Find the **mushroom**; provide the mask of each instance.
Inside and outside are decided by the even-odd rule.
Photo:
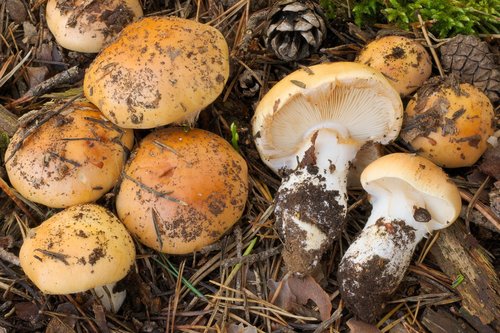
[[[401,125],[403,108],[399,95],[382,75],[369,67],[358,63],[339,62],[322,64],[298,70],[279,81],[263,98],[257,106],[253,120],[253,133],[256,145],[262,159],[272,170],[284,178],[275,196],[275,206],[276,224],[285,244],[283,256],[289,271],[300,274],[310,274],[317,265],[324,251],[342,231],[347,207],[346,183],[349,166],[361,146],[368,141],[387,143],[397,137]]]
[[[46,18],[48,27],[54,36],[57,42],[64,48],[74,51],[89,53],[96,53],[100,51],[104,45],[117,35],[125,26],[143,15],[142,7],[138,0],[113,0],[101,1],[93,0],[89,1],[81,0],[48,0],[46,7]]]
[[[401,36],[385,36],[368,43],[362,50],[355,61],[365,64],[381,72],[401,95],[405,96],[415,91],[430,77],[432,70],[432,65],[430,57],[423,46],[418,42],[412,39]]]
[[[116,207],[118,215],[128,229],[143,244],[158,251],[173,254],[185,254],[194,252],[217,241],[242,216],[248,193],[248,175],[246,162],[227,141],[215,134],[199,129],[173,128],[154,130],[144,138],[133,152],[125,169],[123,178],[116,201]]]
[[[147,17],[127,26],[117,38],[96,57],[86,72],[84,79],[84,94],[93,103],[114,123],[125,128],[151,128],[173,123],[192,123],[201,111],[216,99],[222,91],[229,74],[229,57],[227,44],[222,34],[213,27],[190,20],[171,17]]]
[[[479,89],[467,83],[459,83],[454,76],[443,79],[437,77],[432,79],[420,89],[408,104],[405,110],[403,128],[400,135],[416,152],[443,167],[450,168],[464,167],[473,165],[482,155],[488,147],[488,139],[495,131],[494,110],[489,98]]]
[[[90,103],[83,101],[76,101],[66,106],[61,104],[49,104],[38,112],[46,117],[51,113],[56,113],[47,121],[36,121],[28,127],[20,127],[10,142],[5,155],[7,172],[12,186],[22,195],[31,201],[43,204],[49,207],[62,208],[73,205],[95,201],[110,190],[118,181],[128,150],[133,146],[133,131],[119,128],[110,122]],[[58,113],[62,107],[64,110]]]
[[[373,322],[383,309],[383,303],[388,300],[401,282],[408,267],[416,246],[422,238],[433,231],[447,227],[460,215],[461,199],[458,189],[448,178],[441,168],[424,158],[413,154],[395,153],[381,157],[366,167],[361,176],[362,187],[368,192],[373,209],[363,230],[345,252],[338,269],[338,277],[341,296],[346,305],[353,313],[366,322]]]
[[[85,204],[73,206],[54,215],[37,227],[30,230],[20,249],[19,257],[21,266],[28,277],[41,291],[47,294],[67,294],[81,292],[107,285],[111,291],[113,284],[125,277],[134,263],[135,257],[135,247],[131,237],[122,223],[109,210],[94,204]]]

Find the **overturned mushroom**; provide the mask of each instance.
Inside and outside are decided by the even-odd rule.
[[[143,15],[142,7],[138,0],[111,0],[103,1],[93,0],[89,1],[79,0],[48,0],[46,7],[46,15],[47,25],[57,41],[63,47],[75,51],[89,53],[96,53],[100,51],[106,43],[110,41],[127,25]]]
[[[122,223],[111,212],[100,206],[93,204],[86,204],[71,207],[54,215],[39,226],[30,230],[27,237],[21,247],[19,257],[21,266],[28,277],[43,292],[49,294],[65,294],[81,292],[106,285],[110,291],[114,283],[125,277],[134,263],[135,257],[135,248],[131,237]]]
[[[316,266],[325,250],[342,230],[347,207],[346,183],[349,166],[361,146],[368,141],[387,143],[397,136],[401,125],[403,108],[399,95],[382,75],[365,65],[355,63],[339,62],[318,65],[296,71],[280,81],[266,94],[257,107],[253,121],[253,135],[262,160],[274,171],[284,177],[275,199],[276,224],[285,242],[284,259],[289,271],[303,274],[310,273]]]
[[[423,157],[410,154],[397,153],[383,156],[366,167],[361,176],[361,184],[368,193],[373,208],[370,216],[362,232],[350,246],[343,256],[338,271],[339,286],[342,298],[350,310],[364,321],[373,322],[383,310],[383,305],[397,288],[404,276],[416,246],[423,237],[435,230],[442,229],[453,223],[460,213],[461,201],[458,189],[448,178],[442,169]]]
[[[223,35],[216,28],[191,20],[172,17],[148,17],[128,25],[117,38],[96,57],[86,72],[83,85],[85,96],[93,103],[114,123],[125,128],[151,128],[173,123],[189,123],[194,121],[200,112],[217,98],[222,91],[229,74],[229,58],[228,47]]]
[[[27,199],[50,207],[59,208],[95,201],[110,190],[117,182],[126,159],[127,153],[133,144],[133,131],[119,128],[107,120],[95,106],[85,101],[77,101],[68,105],[62,104],[48,104],[40,112],[43,120],[38,119],[27,127],[21,127],[13,137],[6,152],[6,169],[12,186]]]

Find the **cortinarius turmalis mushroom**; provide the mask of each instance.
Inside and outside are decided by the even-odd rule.
[[[54,208],[63,208],[78,204],[93,202],[109,191],[118,181],[129,150],[132,146],[134,138],[132,130],[119,128],[104,117],[95,106],[83,99],[66,105],[66,103],[55,103],[47,104],[37,112],[46,117],[47,121],[36,119],[26,127],[20,127],[13,137],[6,152],[6,169],[12,186],[27,199]],[[54,115],[49,119],[50,114]]]
[[[52,216],[37,227],[30,230],[20,249],[19,257],[21,266],[28,277],[41,291],[47,294],[65,294],[81,292],[98,287],[106,286],[111,292],[114,284],[126,276],[134,263],[135,257],[135,247],[132,239],[125,227],[116,216],[103,207],[93,204],[84,204],[70,207]],[[117,310],[120,304],[114,302],[110,310]]]
[[[48,0],[46,7],[46,18],[48,27],[54,36],[57,42],[64,48],[75,51],[89,53],[97,53],[120,32],[123,28],[143,15],[142,7],[139,0],[109,0],[105,1],[93,0],[89,1],[81,0]]]
[[[257,106],[253,120],[253,135],[262,160],[275,172],[284,178],[275,198],[276,224],[285,244],[283,256],[289,271],[301,274],[311,273],[317,265],[323,253],[343,229],[347,206],[346,180],[349,166],[361,146],[368,141],[387,143],[397,137],[401,126],[403,107],[398,93],[380,73],[363,64],[344,62],[322,64],[298,70],[278,82],[263,98]]]
[[[83,84],[85,96],[93,103],[114,123],[123,128],[153,128],[172,123],[192,123],[201,111],[216,99],[222,91],[229,74],[229,56],[228,47],[223,35],[214,27],[191,20],[172,17],[147,17],[128,25],[115,40],[98,55],[86,71]]]
[[[430,161],[415,154],[395,153],[381,157],[366,167],[361,175],[362,186],[368,193],[373,208],[370,216],[362,232],[349,247],[342,258],[338,271],[339,286],[342,298],[348,308],[364,321],[371,322],[383,311],[383,306],[401,282],[408,267],[416,246],[424,237],[433,231],[444,228],[453,223],[460,213],[461,199],[457,187],[440,168]]]
[[[488,97],[479,89],[469,83],[460,83],[456,77],[451,76],[444,79],[437,77],[430,80],[418,90],[414,97],[409,102],[405,110],[403,127],[401,133],[401,138],[409,144],[417,154],[424,156],[440,166],[447,168],[466,167],[476,163],[488,147],[488,140],[495,130],[495,114],[493,106]]]
[[[172,127],[155,130],[143,139],[133,152],[127,164],[116,202],[117,214],[131,233],[137,237],[140,242],[158,251],[173,254],[185,254],[194,252],[216,241],[238,221],[242,214],[245,206],[248,192],[248,174],[246,162],[226,140],[216,134],[196,128],[190,129]]]

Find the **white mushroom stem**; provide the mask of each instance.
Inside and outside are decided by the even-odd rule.
[[[300,157],[297,169],[284,179],[276,195],[275,204],[276,222],[284,241],[285,247],[283,255],[286,264],[289,271],[300,274],[308,274],[316,267],[322,255],[334,239],[339,235],[343,228],[347,207],[346,181],[350,162],[355,158],[357,152],[362,144],[349,138],[347,131],[341,129],[321,128],[314,131],[300,153],[296,154]]]
[[[372,212],[362,232],[349,247],[343,257],[339,267],[338,276],[342,298],[348,307],[354,311],[363,321],[372,322],[381,312],[383,308],[383,304],[397,288],[403,278],[412,258],[415,248],[428,232],[428,226],[433,224],[432,218],[425,206],[424,198],[415,189],[411,190],[410,186],[405,187],[401,183],[397,184],[388,179],[384,187],[377,188],[370,198],[373,206]],[[384,188],[391,188],[390,192]]]
[[[114,291],[116,283],[113,283],[102,286],[96,287],[93,289],[97,298],[98,298],[103,307],[108,311],[114,313],[118,312],[125,300],[126,296],[126,290]]]

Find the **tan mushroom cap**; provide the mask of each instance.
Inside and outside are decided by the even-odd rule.
[[[135,248],[131,237],[122,223],[110,212],[104,208],[94,204],[72,206],[54,215],[39,226],[30,230],[28,236],[21,247],[19,257],[21,266],[28,277],[43,292],[49,294],[66,294],[80,292],[118,281],[125,277],[135,260]]]
[[[46,7],[46,15],[47,25],[57,41],[64,48],[75,51],[89,53],[96,53],[100,51],[104,45],[120,32],[125,26],[143,15],[142,7],[138,0],[118,0],[96,1],[74,0],[61,1],[59,0],[48,0]]]
[[[99,54],[87,70],[84,80],[84,94],[93,103],[114,123],[125,128],[151,128],[173,123],[192,122],[202,110],[215,100],[221,93],[229,75],[229,56],[227,44],[222,34],[213,27],[190,20],[171,17],[147,17],[126,27],[117,39]]]
[[[471,166],[481,157],[488,147],[487,140],[494,132],[494,109],[488,97],[476,87],[466,83],[463,83],[456,87],[442,85],[428,94],[424,91],[421,97],[418,93],[408,104],[405,111],[405,115],[408,119],[408,124],[420,130],[419,135],[412,137],[411,130],[407,133],[403,131],[402,136],[418,154],[424,156],[440,166],[451,168]]]
[[[400,153],[393,153],[382,157],[376,160],[366,167],[361,175],[361,183],[364,189],[372,196],[376,196],[384,192],[387,196],[392,191],[396,192],[409,186],[410,191],[409,196],[421,195],[425,203],[425,209],[430,213],[432,220],[425,224],[428,231],[444,228],[455,221],[459,215],[461,207],[461,198],[457,186],[452,182],[441,168],[425,158],[414,154]],[[396,190],[396,186],[401,187]]]
[[[145,137],[134,151],[126,167],[125,175],[116,200],[116,207],[118,215],[128,229],[133,234],[144,244],[158,251],[174,254],[187,254],[198,250],[218,240],[242,216],[248,193],[248,183],[247,166],[244,160],[227,141],[213,133],[198,129],[169,128],[157,130]]]
[[[424,47],[418,42],[412,39],[401,36],[384,36],[369,43],[365,46],[356,59],[357,62],[365,64],[383,73],[396,90],[403,96],[405,96],[415,91],[430,77],[432,70],[432,65],[430,57]]]
[[[121,129],[111,123],[90,103],[83,101],[77,101],[69,105],[58,115],[54,116],[25,139],[26,131],[30,131],[31,127],[19,129],[12,138],[5,155],[7,172],[12,186],[27,199],[53,208],[62,208],[77,204],[92,202],[98,199],[112,188],[117,182],[125,162],[126,150],[131,149],[133,142],[133,131]],[[62,103],[45,106],[49,112],[57,110],[62,107]]]
[[[276,172],[283,167],[293,170],[297,164],[297,154],[304,140],[309,140],[309,136],[312,132],[321,128],[345,128],[350,139],[361,143],[372,141],[386,144],[397,137],[402,124],[403,106],[399,95],[382,74],[366,65],[352,62],[334,62],[321,64],[297,70],[284,78],[271,88],[258,104],[253,120],[253,135],[262,160]]]

